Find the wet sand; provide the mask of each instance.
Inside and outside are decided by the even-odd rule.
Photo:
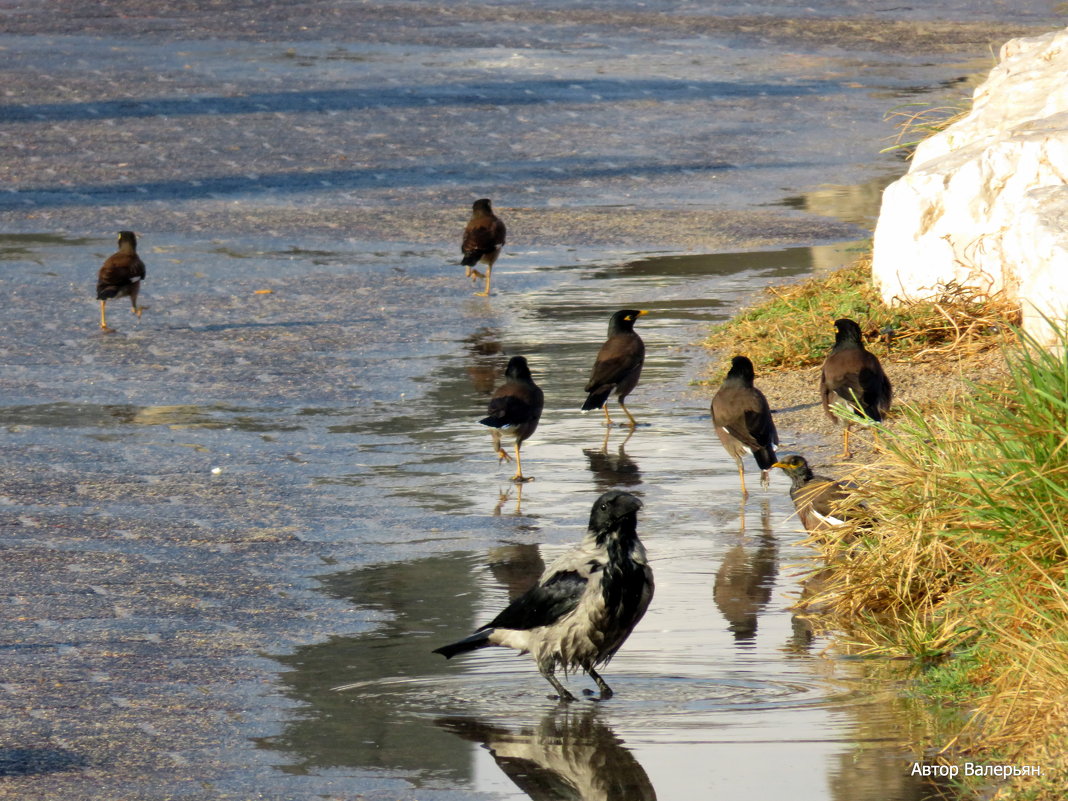
[[[868,687],[856,666],[821,659],[784,610],[795,550],[784,483],[739,513],[733,467],[707,434],[707,392],[690,384],[704,369],[700,333],[762,287],[848,258],[848,248],[816,247],[865,235],[853,187],[877,185],[898,167],[890,158],[869,164],[879,106],[968,74],[981,37],[1003,38],[1034,23],[1024,17],[949,27],[918,19],[914,50],[855,35],[869,22],[702,19],[683,29],[671,14],[492,8],[492,32],[476,24],[484,6],[368,5],[239,4],[206,15],[199,4],[69,3],[61,16],[32,8],[4,12],[5,51],[0,263],[8,288],[7,324],[0,332],[0,424],[6,440],[0,478],[0,627],[0,798],[517,798],[484,747],[525,731],[531,754],[564,732],[662,799],[720,786],[751,795],[793,788],[796,798],[873,798],[905,801],[925,792],[904,779],[889,728],[893,693]],[[579,535],[592,493],[611,484],[643,493],[660,586],[656,609],[610,670],[622,704],[555,712],[528,663],[498,655],[462,667],[430,661],[432,644],[485,618],[540,562]],[[626,442],[573,412],[571,394],[614,306],[648,304],[651,358],[633,410],[649,423]],[[532,367],[558,400],[527,452],[536,481],[518,496],[474,423],[508,353],[533,353]],[[454,261],[470,196],[491,194],[513,231],[489,301],[473,299]],[[138,230],[148,271],[139,323],[119,300],[108,311],[118,334],[98,333],[92,279],[122,226]],[[770,41],[784,43],[801,88],[766,69],[742,90],[712,71],[727,44],[758,68]],[[778,778],[762,775],[766,747],[785,768]],[[732,106],[721,129],[706,130],[717,103]],[[451,41],[471,41],[459,66]],[[472,157],[471,138],[484,137],[485,153]],[[838,199],[838,218],[814,213]]]

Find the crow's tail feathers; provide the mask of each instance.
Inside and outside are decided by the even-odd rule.
[[[589,411],[595,409],[602,408],[607,400],[611,392],[611,387],[602,391],[595,391],[590,393],[581,407],[581,411]]]
[[[476,632],[458,641],[433,650],[432,653],[438,653],[449,659],[456,655],[479,649],[490,645],[489,639],[492,629],[484,629]]]

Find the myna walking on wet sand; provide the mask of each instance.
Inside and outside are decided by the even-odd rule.
[[[97,298],[100,302],[101,319],[100,324],[102,330],[108,332],[112,330],[106,324],[106,302],[111,299],[126,296],[130,297],[133,312],[140,319],[143,309],[136,304],[140,286],[146,275],[145,266],[137,253],[137,238],[133,231],[120,231],[118,235],[118,251],[107,258],[98,273]]]
[[[447,658],[488,646],[503,646],[531,654],[543,676],[550,682],[563,702],[576,699],[557,679],[554,672],[559,665],[567,672],[580,667],[597,683],[602,701],[614,694],[595,668],[610,661],[648,609],[654,590],[652,571],[636,530],[637,513],[643,504],[634,496],[614,489],[601,495],[593,505],[587,533],[581,544],[556,560],[544,571],[538,583],[470,636],[435,650]]]
[[[768,485],[768,472],[776,460],[774,445],[778,445],[778,437],[768,402],[762,392],[754,386],[754,369],[751,360],[744,356],[735,356],[732,360],[731,367],[721,386],[712,399],[711,411],[715,432],[728,453],[736,462],[740,480],[743,498],[748,497],[744,479],[743,454],[752,453],[761,471],[761,486],[766,489]]]
[[[627,417],[631,428],[636,427],[636,421],[624,404],[624,399],[637,385],[644,361],[645,349],[642,339],[633,329],[636,319],[648,311],[626,309],[614,312],[609,322],[608,337],[598,352],[590,378],[583,390],[589,394],[582,407],[582,412],[603,407],[606,425],[613,425],[605,402],[614,391],[619,405]]]
[[[881,422],[891,403],[892,391],[891,385],[877,357],[864,348],[860,326],[851,319],[842,318],[835,321],[836,341],[822,367],[820,383],[820,392],[824,410],[832,420],[838,420],[832,410],[832,405],[845,404],[876,422]],[[850,458],[849,439],[851,424],[846,421],[843,436],[843,449],[842,458]]]
[[[472,215],[465,229],[461,247],[463,255],[462,264],[466,269],[466,276],[476,280],[485,276],[485,291],[474,293],[478,296],[489,296],[491,272],[505,242],[506,230],[504,223],[494,214],[488,197],[474,201]],[[486,265],[485,274],[474,268],[480,261]]]
[[[772,466],[781,468],[792,481],[790,495],[803,526],[811,534],[823,529],[843,525],[846,521],[832,507],[844,501],[849,496],[849,490],[846,485],[825,476],[814,474],[804,456],[793,454],[778,461]]]
[[[537,428],[544,405],[543,392],[534,382],[526,359],[521,356],[515,356],[510,359],[505,372],[505,383],[495,390],[488,403],[488,416],[481,420],[481,424],[492,427],[493,445],[500,461],[511,459],[501,446],[502,436],[511,436],[514,440],[516,472],[512,480],[517,483],[532,480],[522,475],[520,456],[520,446]]]

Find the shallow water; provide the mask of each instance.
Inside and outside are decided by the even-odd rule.
[[[765,798],[919,801],[939,791],[911,780],[897,684],[871,680],[869,663],[830,656],[787,609],[804,558],[782,475],[741,505],[734,466],[710,431],[707,353],[695,343],[762,287],[839,266],[855,255],[874,219],[881,187],[903,167],[895,156],[874,154],[892,132],[880,117],[889,104],[958,94],[985,61],[985,37],[1047,18],[1044,3],[962,10],[949,2],[893,12],[858,6],[634,4],[318,6],[294,21],[291,4],[261,3],[258,17],[170,2],[104,19],[87,3],[62,16],[12,9],[0,45],[5,48],[0,263],[9,299],[0,339],[0,430],[5,438],[0,506],[4,643],[0,648],[2,735],[3,797],[372,798],[376,799],[689,798],[717,793]],[[604,673],[617,697],[559,708],[529,660],[499,650],[446,661],[429,651],[484,622],[582,534],[593,498],[615,486],[643,497],[640,529],[656,571],[657,595],[647,617]],[[614,309],[637,306],[648,359],[629,406],[640,422],[633,434],[578,412],[589,367]],[[530,484],[514,487],[477,422],[509,356],[523,353],[546,394],[546,414],[522,453]],[[486,194],[514,221],[490,299],[475,298],[456,263],[457,241],[471,198]],[[121,301],[108,304],[114,334],[98,334],[91,279],[121,226],[137,229],[148,270],[140,322]],[[906,20],[916,37],[889,43],[858,17]],[[954,34],[926,40],[929,21],[958,18]],[[783,448],[806,446],[805,432],[783,432]]]

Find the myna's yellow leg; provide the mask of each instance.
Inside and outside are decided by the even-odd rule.
[[[846,459],[850,458],[852,455],[849,448],[849,441],[850,427],[847,423],[844,428],[843,437],[843,451],[840,458]]]
[[[632,429],[636,427],[636,421],[624,404],[620,398],[619,405],[626,415],[629,421],[630,426]]]
[[[604,413],[605,419],[605,425],[610,427],[613,424],[608,411],[607,400],[602,407]]]
[[[100,323],[101,329],[106,331],[109,330],[106,324],[106,315],[105,310],[106,304],[106,300],[101,300],[100,303],[101,319]]]
[[[760,481],[762,489],[767,490],[770,484],[769,471],[765,470],[761,470],[761,479]]]
[[[471,278],[474,282],[475,281],[484,277],[484,274],[472,266],[467,268],[468,269],[467,276]]]
[[[741,461],[738,459],[737,467],[739,475],[741,487],[742,495],[743,500],[748,498],[748,493],[747,489],[745,485],[744,474],[744,467]]]
[[[135,283],[131,289],[130,296],[132,311],[140,320],[143,309],[137,305],[137,301],[140,283]]]
[[[503,449],[498,446],[496,450],[496,454],[499,458],[499,462],[511,461],[511,457]]]
[[[488,265],[485,274],[485,287],[484,291],[475,293],[476,296],[484,297],[488,297],[490,292],[490,284],[492,269],[492,265]]]
[[[522,474],[520,454],[520,446],[518,442],[515,445],[515,457],[517,465],[517,470],[512,480],[516,483],[522,483],[533,479],[525,477]]]

